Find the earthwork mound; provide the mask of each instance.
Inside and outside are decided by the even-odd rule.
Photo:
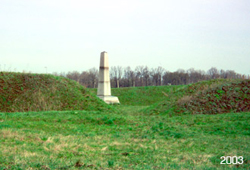
[[[222,113],[250,111],[250,80],[241,80],[219,79],[213,80],[203,81],[178,88],[175,90],[168,93],[168,97],[165,97],[165,99],[151,106],[144,110],[145,114],[167,114],[171,115],[180,114],[217,114]]]
[[[231,83],[226,83],[210,89],[206,90],[199,91],[199,92],[195,94],[190,96],[186,96],[178,100],[178,106],[183,107],[194,114],[212,114],[232,112],[243,112],[250,111],[250,80],[244,80],[242,81]]]
[[[84,87],[78,83],[72,80],[66,78],[45,74],[30,74],[22,73],[0,72],[0,112],[15,112],[38,111],[61,110],[97,110],[104,111],[112,108],[97,97],[91,93]]]

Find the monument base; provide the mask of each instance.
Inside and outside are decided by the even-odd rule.
[[[98,97],[108,104],[120,104],[118,97],[114,96],[98,96]]]

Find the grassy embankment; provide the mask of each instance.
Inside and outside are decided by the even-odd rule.
[[[74,81],[64,78],[51,75],[41,74],[30,74],[16,73],[0,72],[0,111],[5,112],[12,112],[35,111],[62,110],[108,110],[112,109],[97,97],[91,93],[85,88]]]
[[[185,86],[174,91],[168,97],[163,100],[152,105],[144,110],[145,113],[150,114],[167,114],[172,115],[195,114],[215,114],[222,113],[235,112],[250,111],[250,80],[232,80],[218,79],[216,80],[203,81]]]
[[[115,89],[112,91],[113,95],[117,95],[123,105],[114,106],[119,112],[110,112],[109,109],[82,111],[77,110],[65,111],[52,111],[0,113],[0,169],[71,169],[86,168],[99,169],[103,168],[118,169],[191,169],[194,167],[197,169],[228,169],[228,168],[247,169],[250,164],[250,150],[249,146],[250,142],[250,112],[218,114],[197,114],[195,110],[187,110],[186,105],[192,105],[192,101],[197,104],[198,83],[195,88],[191,89],[196,85],[182,86],[150,87]],[[227,156],[244,156],[244,165],[220,165],[220,157],[224,155]],[[204,95],[198,95],[202,100],[206,93],[211,95],[210,90],[217,88],[217,83],[211,81],[203,83],[210,87],[202,88]],[[245,102],[250,98],[238,90],[234,90],[242,94],[241,96]],[[144,98],[147,105],[157,102],[159,102],[147,108],[143,103]],[[171,114],[169,105],[174,106],[173,113]],[[193,96],[187,99],[183,101],[183,97],[188,96]],[[89,106],[96,104],[89,101]],[[226,82],[227,86],[230,86],[230,82]],[[244,91],[248,94],[249,89]],[[140,101],[137,105],[135,101]]]

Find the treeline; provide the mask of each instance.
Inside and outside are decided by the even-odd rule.
[[[198,70],[191,68],[187,70],[179,69],[174,72],[167,71],[163,68],[159,66],[160,67],[154,68],[150,68],[147,66],[137,66],[134,70],[129,67],[114,66],[110,68],[111,87],[116,88],[122,87],[141,86],[150,86],[173,85],[180,85],[193,83],[204,80],[215,79],[221,78],[224,79],[249,79],[249,74],[248,76],[239,74],[232,70],[219,70],[214,67],[210,68],[208,71]],[[70,79],[74,80],[87,87],[92,88],[97,88],[98,82],[98,77],[99,69],[93,68],[88,70],[81,73],[76,71],[65,73],[53,73],[54,75],[66,77]]]

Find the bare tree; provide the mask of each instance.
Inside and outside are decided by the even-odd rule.
[[[123,69],[121,66],[117,66],[117,88],[121,87],[120,86],[120,81],[122,77]]]
[[[220,71],[220,78],[226,79],[226,70],[225,72],[222,68]]]
[[[112,66],[110,69],[110,75],[111,87],[117,87],[117,70],[116,66]]]
[[[79,84],[80,77],[80,73],[76,71],[72,71],[74,72],[68,72],[66,75],[67,78],[77,81]]]
[[[153,85],[157,86],[158,84],[158,79],[159,81],[158,77],[160,77],[158,75],[157,68],[152,68],[150,72],[150,76],[152,77],[152,81]]]
[[[125,67],[124,70],[124,78],[125,82],[124,82],[126,87],[129,87],[133,85],[133,76],[132,78],[133,74],[131,74],[132,70],[131,70],[130,66],[127,67]]]
[[[136,86],[135,82],[136,76],[135,72],[132,70],[131,69],[130,76],[132,80],[132,86],[135,87]]]
[[[138,86],[146,86],[155,85],[155,86],[172,84],[173,85],[186,84],[193,83],[204,80],[220,78],[227,78],[234,79],[245,78],[249,78],[249,75],[243,75],[239,74],[232,70],[228,70],[226,71],[222,70],[218,71],[217,68],[213,67],[206,72],[202,70],[196,70],[193,68],[191,68],[186,71],[182,69],[178,69],[177,71],[173,72],[165,71],[165,69],[159,66],[150,70],[148,66],[137,66],[133,71],[129,66],[124,68],[120,66],[113,66],[110,70],[111,83],[112,87],[117,87],[117,88],[121,87]],[[98,76],[98,71],[96,68],[92,68],[87,71],[83,71],[81,74],[76,71],[66,73],[68,74],[62,73],[58,74],[53,72],[54,75],[66,77],[79,82],[81,84],[87,87],[93,88],[97,88]]]
[[[159,66],[158,66],[157,70],[158,76],[158,85],[162,86],[160,85],[162,85],[162,77],[165,70],[163,67]]]
[[[123,67],[119,66],[112,66],[110,70],[111,79],[113,79],[115,83],[115,87],[119,88],[120,86],[120,81],[122,77],[123,73],[123,69],[124,71]]]
[[[198,82],[199,81],[208,79],[204,71],[200,70],[196,70],[193,68],[189,68],[191,69],[188,69],[186,73],[188,74],[188,80],[186,84]]]
[[[152,84],[156,86],[162,85],[162,80],[163,74],[165,70],[165,69],[160,66],[156,68],[152,68],[150,72],[151,80],[152,80]]]
[[[237,78],[237,75],[235,71],[231,70],[227,70],[226,73],[226,78],[230,79],[234,79]]]
[[[163,76],[163,79],[164,85],[172,84],[173,85],[177,85],[179,82],[178,72],[172,72],[166,71]]]
[[[61,72],[59,75],[59,76],[64,77],[66,77],[66,73],[65,72]]]
[[[149,84],[149,76],[150,78],[149,70],[148,66],[145,66],[143,69],[143,77],[145,81],[146,84],[144,85],[148,86]]]
[[[169,79],[169,74],[170,72],[169,71],[165,71],[163,75],[163,85],[168,85],[168,83],[171,83]]]
[[[99,76],[98,71],[97,69],[93,67],[94,68],[92,68],[88,70],[90,82],[92,84],[90,86],[94,88],[98,87],[97,86],[98,80],[98,74]]]
[[[83,71],[80,75],[80,84],[86,87],[92,87],[90,85],[89,72],[85,71]]]
[[[137,83],[135,83],[139,85],[137,86],[143,86],[143,74],[144,66],[137,66],[135,69],[136,79]]]
[[[208,76],[209,74],[211,78],[214,79],[219,78],[219,73],[217,69],[218,68],[213,67],[209,69],[208,72]]]

